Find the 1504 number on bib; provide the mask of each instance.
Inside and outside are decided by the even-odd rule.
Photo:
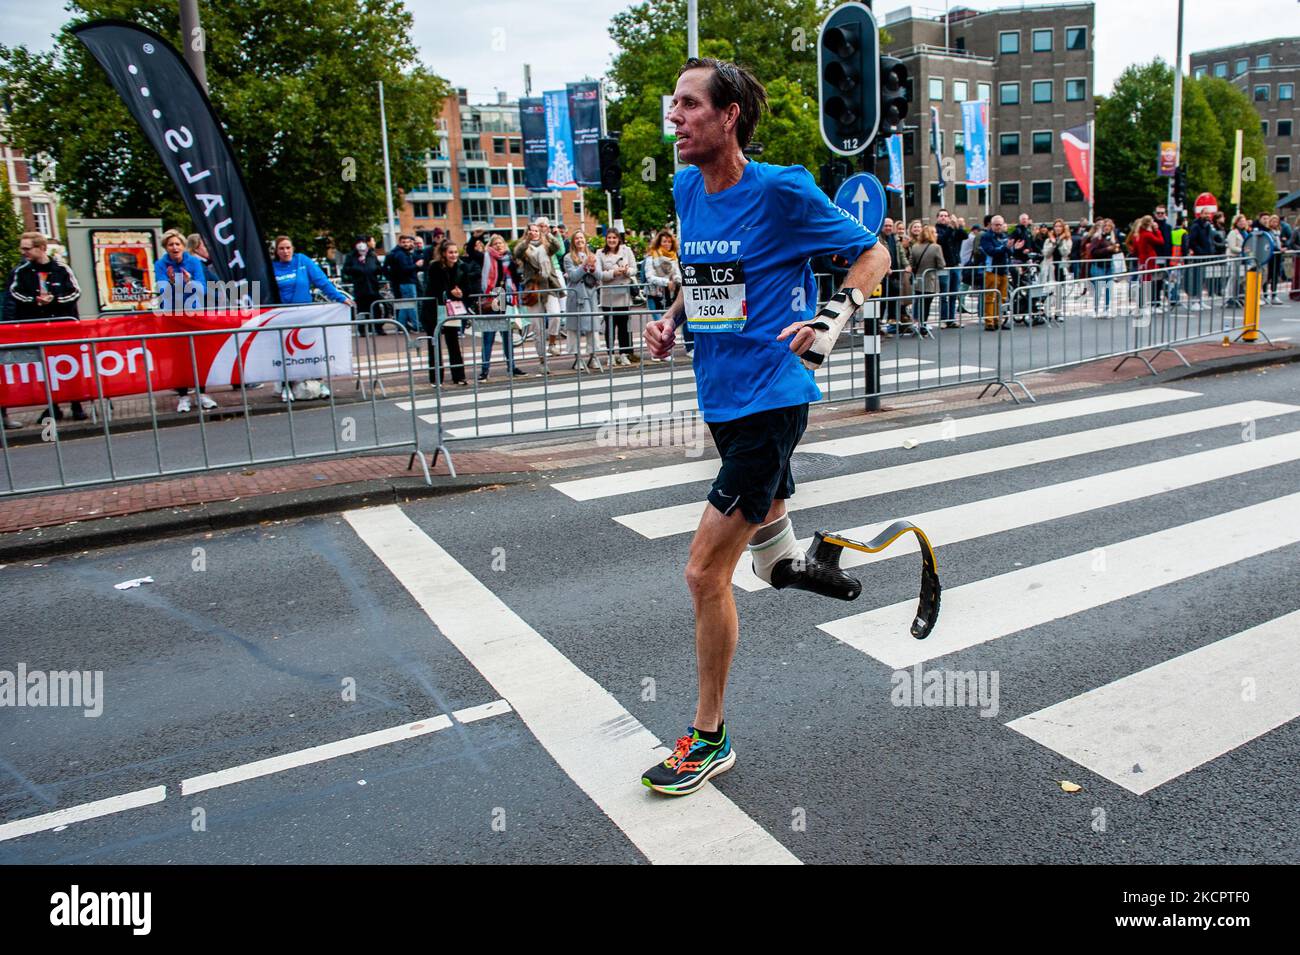
[[[682,264],[683,294],[688,327],[692,333],[735,332],[743,331],[747,317],[743,264],[737,261]]]

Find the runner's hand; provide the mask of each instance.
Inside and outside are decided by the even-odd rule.
[[[793,323],[782,330],[778,336],[777,340],[782,341],[793,335],[790,345],[790,350],[796,355],[801,355],[810,348],[816,338],[816,330],[809,327],[814,321],[810,320]]]
[[[670,354],[675,342],[676,329],[674,323],[669,319],[664,318],[647,323],[644,328],[644,341],[646,347],[654,358],[666,358]]]

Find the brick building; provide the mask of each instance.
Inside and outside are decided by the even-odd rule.
[[[968,219],[984,215],[986,190],[966,188],[961,102],[984,99],[990,103],[990,210],[1009,216],[1027,211],[1037,223],[1061,217],[1072,223],[1087,217],[1087,203],[1067,164],[1059,136],[1063,130],[1088,123],[1094,116],[1093,3],[1025,6],[984,11],[953,7],[946,16],[918,17],[906,6],[886,16],[883,25],[891,40],[881,51],[902,59],[909,72],[912,99],[905,125],[917,128],[904,134],[904,160],[908,218],[925,217],[932,221],[939,208],[946,207]],[[955,179],[939,192],[935,155],[930,152],[931,105],[939,109],[939,155],[953,159]]]
[[[1192,53],[1189,59],[1193,77],[1209,75],[1227,79],[1246,93],[1259,115],[1266,148],[1268,170],[1278,191],[1279,199],[1300,189],[1300,150],[1297,146],[1296,122],[1300,117],[1296,104],[1296,90],[1300,82],[1300,37],[1274,39]],[[1263,210],[1248,210],[1252,216]]]
[[[400,213],[400,230],[406,233],[428,233],[439,227],[461,242],[474,229],[502,232],[508,239],[522,231],[533,217],[544,215],[567,231],[584,222],[587,231],[594,234],[597,221],[589,215],[584,218],[582,190],[533,193],[524,188],[523,153],[518,104],[500,97],[498,104],[470,105],[466,90],[460,89],[444,100],[438,121],[439,141],[427,154],[424,165],[425,181],[404,190]]]
[[[4,111],[0,108],[0,162],[5,170],[16,213],[24,231],[39,231],[51,241],[57,243],[61,242],[56,211],[58,203],[57,198],[35,172],[32,164],[21,151],[12,145],[8,136],[8,128]]]

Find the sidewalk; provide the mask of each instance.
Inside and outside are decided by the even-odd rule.
[[[433,487],[426,485],[419,467],[408,470],[410,455],[369,455],[200,474],[128,484],[51,492],[0,501],[0,563],[172,534],[216,529],[337,510],[342,508],[468,491],[539,478],[550,481],[554,470],[659,458],[669,462],[682,456],[682,447],[622,447],[597,445],[590,431],[502,439],[494,449],[452,448],[458,478],[450,478],[445,459],[438,459]],[[1287,344],[1231,344],[1203,343],[1179,349],[1193,367],[1185,368],[1172,353],[1152,359],[1159,376],[1152,378],[1142,361],[1130,360],[1116,371],[1117,359],[1098,361],[1061,371],[1024,376],[1023,382],[1037,398],[1134,381],[1166,381],[1300,360],[1300,349]],[[809,434],[921,415],[929,416],[1010,402],[1006,396],[979,398],[983,383],[887,398],[879,412],[866,413],[859,401],[812,408]]]

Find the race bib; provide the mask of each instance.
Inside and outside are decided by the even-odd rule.
[[[738,261],[682,264],[683,294],[688,328],[692,333],[731,332],[743,331],[747,317],[743,264]]]

